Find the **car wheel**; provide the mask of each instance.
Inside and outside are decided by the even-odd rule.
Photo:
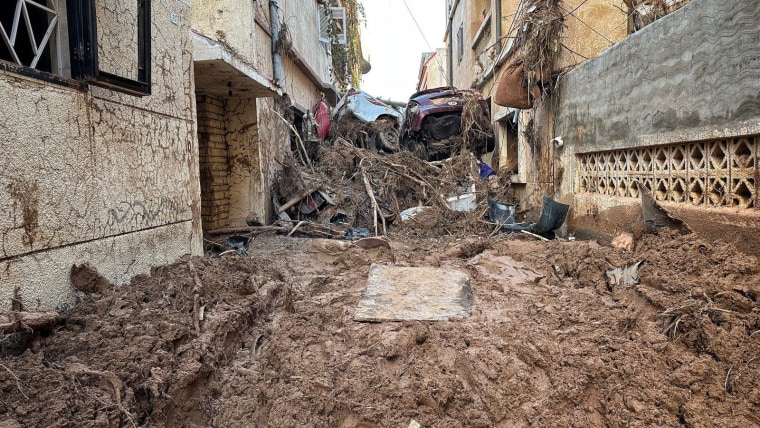
[[[377,147],[390,152],[395,152],[399,151],[399,134],[397,129],[393,128],[389,128],[388,130],[380,132],[376,134],[376,143]]]

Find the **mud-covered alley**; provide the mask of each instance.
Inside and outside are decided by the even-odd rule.
[[[760,427],[760,165],[760,3],[735,0],[339,0],[100,1],[18,0],[0,4],[0,323],[0,427],[330,427],[353,428],[623,426]]]

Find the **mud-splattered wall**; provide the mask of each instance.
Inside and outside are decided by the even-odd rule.
[[[77,298],[68,279],[71,264],[88,262],[115,284],[126,284],[135,274],[148,273],[151,266],[172,262],[184,254],[200,252],[200,210],[191,54],[189,8],[184,1],[153,2],[152,19],[152,95],[140,98],[94,87],[82,90],[0,71],[0,249],[0,310],[8,307],[15,292],[28,310],[52,308],[74,304]]]

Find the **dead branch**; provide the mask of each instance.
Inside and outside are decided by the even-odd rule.
[[[262,233],[274,231],[276,232],[281,231],[286,231],[289,229],[278,226],[253,226],[241,227],[223,228],[211,230],[206,232],[207,234],[212,235],[218,235],[234,233],[249,233],[253,234],[258,233]]]
[[[319,187],[312,188],[303,192],[295,197],[292,198],[284,204],[278,209],[278,213],[284,212],[296,204],[315,191],[319,189],[320,185]]]
[[[301,221],[297,223],[288,234],[287,236],[292,236],[292,234],[296,232],[306,221]]]
[[[377,217],[379,209],[378,205],[364,167],[360,166],[361,173],[363,182],[368,195],[370,199],[373,213],[373,219],[374,231],[376,237],[378,234],[377,221]],[[384,218],[383,220],[383,227],[384,225]],[[382,218],[382,212],[381,215]]]
[[[283,120],[283,121],[290,129],[293,132],[301,150],[303,150],[303,156],[305,159],[305,163],[308,165],[312,172],[314,172],[314,168],[311,162],[304,144],[298,132],[280,113],[273,109],[271,111]]]

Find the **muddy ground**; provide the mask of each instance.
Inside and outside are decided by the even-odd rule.
[[[757,258],[736,251],[732,246],[700,241],[697,236],[664,232],[642,236],[631,253],[592,241],[544,242],[522,235],[418,237],[409,228],[397,227],[390,232],[391,252],[387,249],[344,248],[333,241],[261,234],[253,239],[245,256],[232,253],[187,259],[135,279],[130,285],[87,294],[79,305],[62,315],[63,322],[48,334],[26,337],[28,349],[20,355],[0,355],[0,427],[113,426],[407,427],[413,419],[425,427],[602,426],[760,426],[760,264]],[[365,323],[352,320],[372,263],[394,263],[400,265],[449,267],[469,273],[475,302],[470,318],[446,321]],[[643,260],[638,286],[609,286],[603,271]],[[76,281],[94,283],[85,274]]]

